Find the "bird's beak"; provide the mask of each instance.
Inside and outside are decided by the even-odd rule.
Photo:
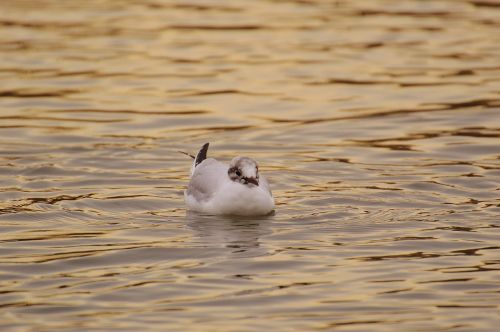
[[[259,183],[257,179],[252,177],[253,178],[244,178],[247,183],[251,183],[257,186],[259,185]]]

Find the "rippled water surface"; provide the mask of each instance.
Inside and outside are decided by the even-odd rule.
[[[500,321],[500,2],[491,0],[407,1],[19,1],[0,2],[0,325],[2,331],[118,330],[122,331],[167,330],[254,331],[339,330],[362,331],[494,331]],[[243,219],[187,214],[183,200],[191,160],[177,151],[195,152],[204,142],[211,142],[210,155],[226,161],[239,154],[255,157],[271,183],[278,208],[272,217]]]

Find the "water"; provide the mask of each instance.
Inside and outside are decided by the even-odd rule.
[[[500,226],[499,222],[500,144],[500,7],[498,2],[471,0],[429,1],[310,1],[3,1],[0,5],[0,325],[1,331],[182,330],[253,331],[341,330],[367,331],[494,331],[500,322]],[[210,155],[226,161],[239,153],[256,158],[272,185],[278,208],[272,217],[240,219],[198,215],[185,212],[182,193],[187,183],[190,160],[176,150],[195,152],[204,142],[211,142]]]

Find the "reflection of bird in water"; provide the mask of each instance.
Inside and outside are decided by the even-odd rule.
[[[260,175],[257,164],[253,159],[246,157],[234,157],[229,166],[212,158],[206,158],[209,143],[205,143],[195,158],[191,171],[191,179],[185,194],[185,200],[189,210],[212,214],[256,216],[269,214],[274,208],[274,200],[268,183],[264,176]]]
[[[203,245],[211,248],[216,247],[222,247],[229,248],[231,252],[231,256],[244,257],[253,257],[267,255],[268,251],[265,246],[261,246],[259,238],[272,233],[267,219],[273,217],[255,218],[250,219],[243,217],[218,217],[203,215],[188,211],[186,215],[186,225],[194,231],[196,241]]]

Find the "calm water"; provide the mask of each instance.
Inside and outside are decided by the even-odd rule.
[[[500,321],[500,3],[486,0],[410,1],[220,1],[1,1],[0,10],[0,330],[4,331],[174,330],[249,331],[345,330],[354,331],[494,331]],[[208,140],[211,144],[210,155],[226,161],[239,154],[255,157],[272,184],[278,207],[275,215],[265,218],[236,219],[192,214],[185,212],[182,192],[187,183],[191,160],[177,151],[194,152]]]

